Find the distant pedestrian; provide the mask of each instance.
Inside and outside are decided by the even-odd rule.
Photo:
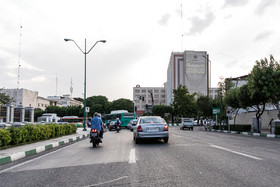
[[[275,119],[272,118],[269,123],[268,125],[270,130],[270,134],[272,134],[272,121]]]

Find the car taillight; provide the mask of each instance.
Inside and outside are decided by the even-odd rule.
[[[143,132],[143,130],[140,124],[137,128],[137,132]]]
[[[95,133],[97,132],[97,129],[92,129],[92,132]]]
[[[168,125],[165,125],[164,127],[164,131],[168,131]]]

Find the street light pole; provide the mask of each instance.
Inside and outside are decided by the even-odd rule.
[[[84,72],[84,113],[83,128],[84,128],[83,131],[87,131],[86,126],[86,56],[94,47],[98,42],[106,43],[106,40],[102,40],[96,41],[96,43],[92,46],[88,52],[87,53],[86,46],[86,38],[85,41],[85,51],[83,51],[73,39],[64,39],[66,42],[71,41],[73,41],[75,44],[79,49],[85,56]]]

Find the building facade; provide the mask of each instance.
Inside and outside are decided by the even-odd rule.
[[[140,85],[135,86],[137,87],[133,87],[133,98],[135,106],[137,110],[135,111],[137,115],[141,115],[154,104],[155,105],[165,105],[166,103],[165,88],[163,87],[140,87]]]
[[[11,103],[15,106],[30,107],[37,108],[38,104],[37,103],[38,93],[37,91],[33,91],[21,88],[22,89],[3,89],[3,90],[9,97],[13,99],[13,103]]]
[[[58,106],[66,107],[69,106],[82,106],[83,108],[83,101],[79,99],[74,99],[68,94],[61,96],[48,96],[48,100],[53,104],[51,105]]]
[[[172,52],[171,55],[167,71],[166,94],[166,104],[169,105],[172,103],[173,93],[173,89],[177,89],[181,85],[185,85],[188,89],[191,94],[196,93],[209,96],[209,79],[210,81],[209,72],[209,59],[208,55],[206,51],[185,51],[183,52]]]
[[[209,91],[209,98],[215,99],[218,95],[220,91],[220,88],[215,87],[217,88],[212,87],[214,88],[210,88]]]

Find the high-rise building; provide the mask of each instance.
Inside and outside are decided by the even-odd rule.
[[[171,54],[170,61],[168,67],[167,73],[166,94],[166,104],[169,105],[172,103],[173,93],[173,89],[177,89],[181,85],[185,85],[188,89],[191,94],[196,93],[204,95],[209,95],[209,84],[210,80],[209,72],[210,72],[209,68],[209,64],[208,55],[206,51],[186,51],[182,52],[172,52]]]

